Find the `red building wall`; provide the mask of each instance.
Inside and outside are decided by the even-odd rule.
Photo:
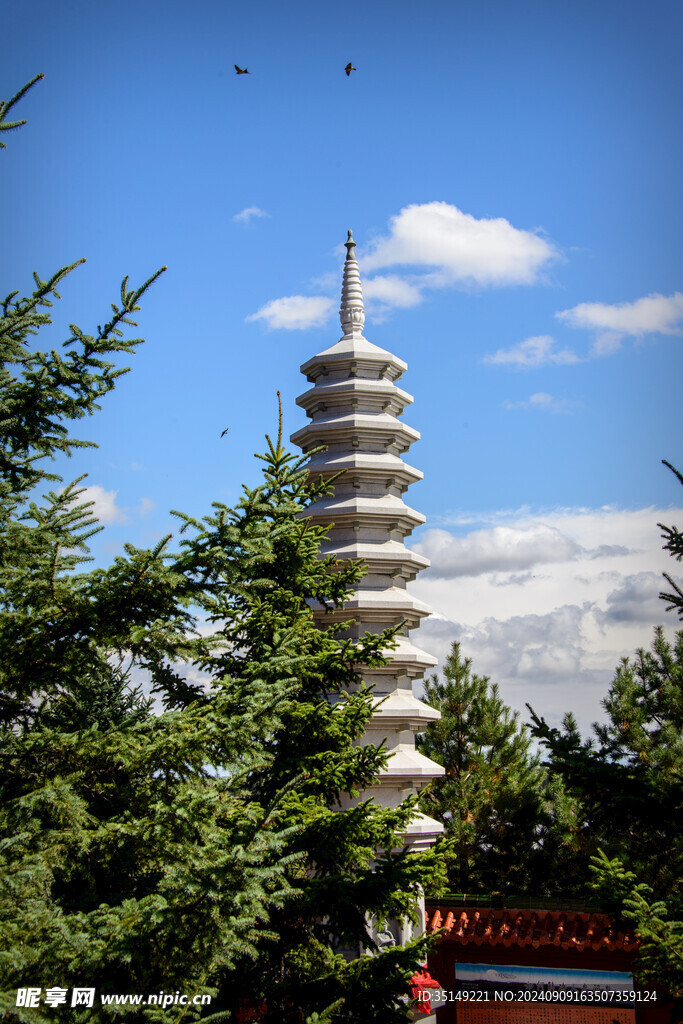
[[[636,934],[615,929],[607,915],[588,912],[572,913],[557,911],[452,907],[430,904],[427,908],[427,929],[432,932],[443,931],[428,961],[428,971],[447,992],[455,994],[455,964],[485,964],[494,967],[511,966],[631,973],[639,946]],[[653,991],[635,984],[636,999],[633,1008],[614,1001],[601,1005],[519,1002],[467,1001],[452,999],[437,1010],[437,1024],[677,1024],[671,1011],[671,1001],[661,992],[653,999]]]

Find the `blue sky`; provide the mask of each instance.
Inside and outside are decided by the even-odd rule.
[[[517,708],[527,699],[552,717],[571,706],[586,725],[596,714],[619,656],[649,642],[653,625],[666,617],[657,595],[662,568],[657,521],[676,521],[681,489],[659,460],[683,464],[679,391],[683,318],[680,46],[683,12],[679,3],[637,0],[362,2],[117,2],[5,0],[2,93],[6,98],[39,71],[46,75],[19,108],[29,124],[9,137],[1,155],[5,197],[1,267],[5,290],[29,288],[34,268],[44,275],[85,255],[88,261],[64,285],[50,344],[58,344],[72,320],[87,330],[103,320],[125,273],[137,284],[164,263],[169,268],[144,301],[139,332],[147,339],[127,376],[81,433],[100,446],[71,460],[65,475],[85,473],[107,526],[97,557],[108,558],[126,540],[146,546],[170,528],[170,507],[201,515],[213,500],[235,501],[242,483],[259,479],[252,454],[275,424],[277,388],[282,391],[288,433],[304,422],[294,398],[306,388],[298,365],[339,338],[337,304],[346,228],[353,227],[367,299],[366,337],[409,362],[402,384],[416,399],[404,418],[423,433],[409,460],[426,474],[407,497],[428,519],[411,540],[439,563],[413,587],[437,612],[419,632],[422,645],[442,656],[451,639],[462,639],[478,670],[490,672]],[[234,62],[251,73],[236,77]]]

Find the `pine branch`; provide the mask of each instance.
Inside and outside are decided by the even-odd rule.
[[[672,471],[677,478],[679,482],[683,485],[683,475],[670,463],[666,460],[662,459],[662,464],[666,466]]]
[[[41,72],[25,85],[8,101],[0,101],[0,131],[11,131],[27,123],[25,120],[10,122],[6,121],[5,118],[10,109],[26,94],[26,92],[40,80],[45,77]],[[0,141],[0,148],[6,148],[5,144]]]
[[[37,286],[36,291],[29,297],[18,300],[13,299],[19,292],[10,293],[2,303],[3,316],[0,320],[0,338],[5,337],[23,345],[28,334],[37,334],[40,326],[52,322],[48,314],[37,314],[33,312],[40,306],[53,307],[48,298],[49,295],[60,298],[55,286],[78,266],[86,262],[84,258],[60,269],[47,281],[42,281],[35,271],[33,276]],[[19,360],[11,358],[11,351],[4,357],[12,363]],[[18,357],[21,357],[21,351],[18,347],[15,351]]]
[[[673,578],[668,573],[661,573],[675,592],[673,593],[660,592],[659,598],[668,603],[666,609],[668,611],[677,610],[679,618],[683,619],[683,590]]]

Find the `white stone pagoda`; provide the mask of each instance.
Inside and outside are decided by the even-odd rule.
[[[322,629],[335,622],[355,621],[348,635],[355,638],[403,623],[397,648],[387,653],[391,659],[384,667],[363,670],[363,680],[373,684],[377,707],[361,742],[377,744],[384,740],[391,755],[385,770],[374,787],[364,792],[363,798],[373,797],[382,806],[392,807],[444,772],[443,768],[415,750],[415,735],[441,714],[413,696],[412,684],[437,662],[411,642],[409,634],[431,610],[409,593],[406,586],[429,561],[405,547],[404,540],[426,518],[406,505],[402,497],[409,485],[423,476],[400,458],[421,435],[399,419],[413,398],[395,384],[408,366],[394,355],[370,342],[363,336],[364,312],[362,289],[351,230],[348,232],[340,314],[343,338],[304,363],[300,369],[312,386],[296,400],[311,420],[290,438],[304,453],[322,445],[327,446],[308,463],[311,476],[328,478],[345,470],[334,486],[334,493],[313,504],[307,512],[315,523],[330,527],[322,553],[345,559],[363,559],[368,571],[343,609],[331,611],[315,606],[314,614]],[[423,814],[416,815],[403,838],[411,850],[430,846],[443,831],[442,824]]]

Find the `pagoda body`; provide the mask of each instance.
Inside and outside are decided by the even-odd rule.
[[[415,750],[415,735],[441,714],[414,697],[411,684],[437,663],[435,659],[412,644],[409,634],[431,610],[407,592],[406,586],[429,561],[405,547],[404,540],[425,518],[406,504],[402,496],[411,484],[423,475],[400,458],[420,436],[418,432],[399,419],[413,398],[395,384],[408,366],[391,353],[369,342],[363,335],[364,313],[362,289],[350,231],[344,268],[340,316],[344,336],[336,343],[300,366],[311,385],[297,400],[311,421],[290,437],[304,452],[325,446],[309,463],[310,476],[328,478],[344,471],[334,485],[334,492],[311,505],[306,512],[316,524],[330,528],[320,554],[365,561],[367,572],[344,607],[330,611],[321,606],[313,609],[320,627],[354,620],[348,635],[354,638],[403,623],[396,649],[387,652],[390,661],[382,667],[363,669],[363,680],[374,685],[377,707],[360,742],[378,744],[384,740],[391,757],[375,786],[363,792],[363,799],[373,797],[382,806],[393,807],[443,772],[443,768]],[[443,830],[441,823],[417,813],[403,838],[410,848],[419,849],[432,844]]]

